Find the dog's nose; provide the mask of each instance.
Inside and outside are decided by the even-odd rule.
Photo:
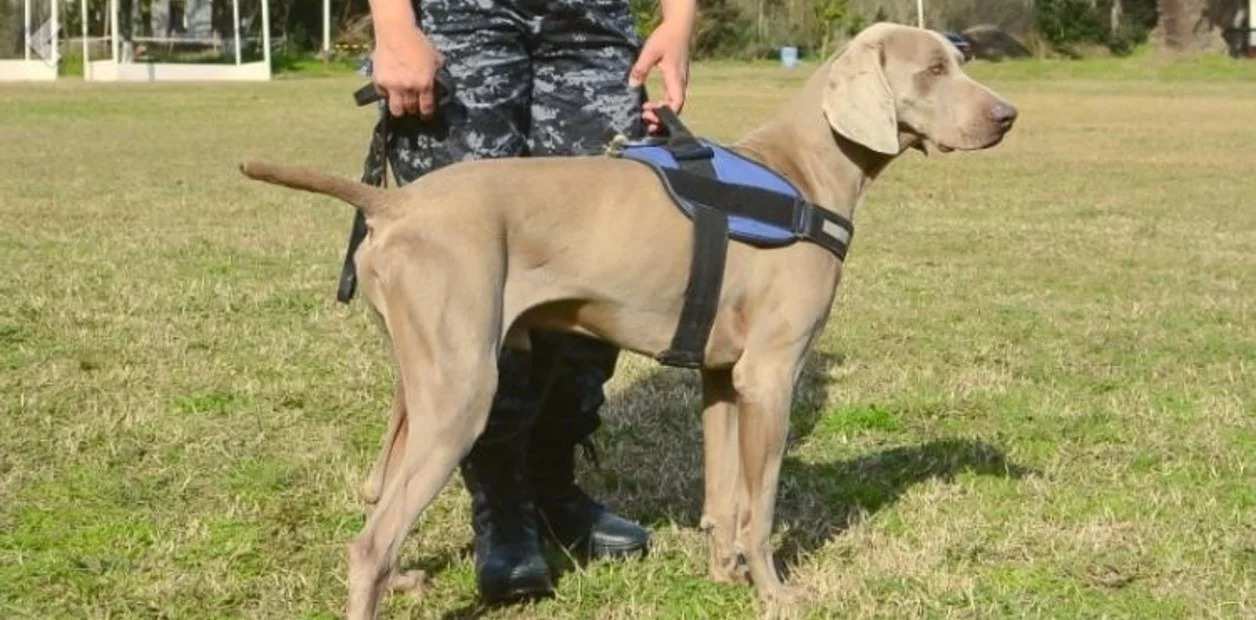
[[[1017,110],[1011,105],[1005,102],[998,102],[992,106],[990,113],[993,121],[1005,130],[1010,129],[1017,117]]]

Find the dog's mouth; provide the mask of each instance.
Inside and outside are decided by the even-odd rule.
[[[982,150],[994,147],[1001,143],[1007,133],[1006,131],[996,131],[986,140],[969,145],[956,145],[939,142],[932,142],[932,146],[938,151],[942,153],[949,153],[955,151],[973,151]]]

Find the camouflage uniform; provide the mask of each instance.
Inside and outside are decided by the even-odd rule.
[[[415,118],[394,119],[389,130],[388,157],[399,184],[405,184],[430,171],[462,160],[504,157],[597,154],[617,132],[634,137],[643,131],[640,115],[643,91],[627,87],[628,74],[640,48],[627,0],[427,0],[415,2],[421,30],[443,54],[455,86],[453,100],[438,108],[438,123],[424,123]],[[569,445],[586,437],[598,426],[597,410],[604,401],[602,385],[612,375],[618,351],[609,345],[573,335],[534,334],[532,356],[503,352],[498,391],[488,425],[476,448],[513,441],[534,428],[538,441],[555,440]]]

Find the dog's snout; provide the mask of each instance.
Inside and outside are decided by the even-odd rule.
[[[993,121],[997,124],[1005,129],[1009,129],[1017,118],[1017,110],[1011,105],[1005,102],[997,102],[991,107],[990,114]]]

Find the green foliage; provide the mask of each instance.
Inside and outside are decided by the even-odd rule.
[[[742,14],[739,8],[728,0],[699,0],[700,17],[696,25],[693,42],[692,53],[695,58],[724,57],[746,57],[753,46],[753,26]],[[662,17],[658,0],[629,0],[637,31],[644,39],[661,23]]]
[[[693,43],[693,55],[697,58],[723,57],[748,59],[774,56],[780,47],[788,45],[816,55],[824,55],[839,41],[859,31],[867,22],[863,15],[853,9],[849,0],[818,0],[814,2],[794,0],[699,0],[700,15]],[[629,0],[639,34],[646,37],[661,20],[657,0]]]
[[[20,14],[9,2],[0,2],[0,25],[4,25],[0,29],[0,57],[15,56],[22,53],[21,29],[15,25],[22,23]]]
[[[815,5],[816,31],[812,42],[822,57],[830,52],[836,35],[843,35],[848,38],[856,33],[866,25],[866,21],[862,15],[852,10],[848,0],[818,0]]]
[[[1129,55],[1138,44],[1145,41],[1157,18],[1156,0],[1043,0],[1039,0],[1035,5],[1035,27],[1045,40],[1057,50],[1076,56],[1075,46],[1089,44],[1104,45],[1116,55]],[[1121,19],[1115,28],[1112,23],[1112,8],[1115,1],[1121,1]]]
[[[752,24],[743,16],[738,8],[727,0],[700,0],[699,5],[701,13],[693,44],[693,52],[696,57],[745,57],[754,47]]]
[[[629,0],[630,8],[633,15],[637,32],[644,38],[657,27],[661,20],[661,12],[658,0]]]
[[[1036,5],[1035,24],[1040,34],[1050,43],[1057,48],[1062,48],[1079,43],[1098,43],[1104,39],[1104,29],[1096,7],[1087,0],[1040,0]]]

